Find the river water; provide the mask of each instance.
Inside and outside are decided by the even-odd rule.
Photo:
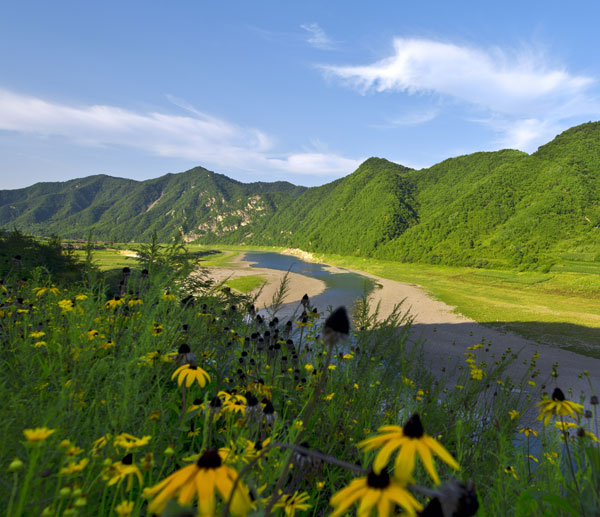
[[[320,312],[325,311],[328,307],[336,308],[342,304],[349,308],[360,298],[369,294],[375,286],[373,279],[351,272],[340,272],[341,268],[332,268],[326,265],[315,263],[306,262],[295,256],[285,255],[274,252],[248,251],[245,255],[245,260],[251,263],[251,266],[292,272],[321,280],[325,283],[326,289],[323,293],[311,299],[311,305],[317,307]]]

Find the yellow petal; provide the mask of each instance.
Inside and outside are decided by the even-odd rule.
[[[395,470],[394,474],[401,479],[407,479],[413,474],[415,463],[415,456],[416,450],[415,439],[408,438],[404,442],[396,457],[395,464]]]
[[[447,450],[438,442],[430,436],[425,436],[424,439],[425,443],[433,453],[440,457],[440,459],[450,466],[452,468],[456,470],[460,470],[460,466],[457,462]]]
[[[436,471],[431,452],[427,445],[421,441],[422,439],[417,442],[416,447],[422,462],[426,470],[429,474],[436,485],[439,485],[440,483],[439,477]]]

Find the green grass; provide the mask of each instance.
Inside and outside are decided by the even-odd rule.
[[[137,266],[138,262],[135,256],[127,256],[116,249],[93,250],[93,263],[102,271],[113,269],[117,269],[125,267],[132,267]],[[74,250],[74,255],[78,258],[83,261],[85,260],[86,252],[82,250]],[[129,251],[134,252],[130,247]]]
[[[431,295],[451,306],[458,312],[478,322],[516,332],[524,337],[560,346],[600,343],[600,306],[597,301],[600,294],[600,277],[584,273],[554,272],[548,273],[486,270],[443,266],[419,265],[335,255],[319,255],[318,260],[334,265],[355,269],[377,275],[388,279],[420,285]],[[598,356],[598,350],[582,347],[589,355]]]
[[[260,275],[248,275],[231,279],[225,282],[225,286],[226,285],[242,293],[247,294],[263,286],[267,282],[266,278]]]

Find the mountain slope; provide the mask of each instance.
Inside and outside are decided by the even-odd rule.
[[[45,235],[55,233],[65,237],[82,237],[92,229],[96,238],[122,240],[146,240],[155,230],[161,239],[167,240],[177,233],[182,233],[189,241],[209,234],[217,236],[271,214],[305,189],[286,182],[245,184],[198,167],[181,174],[168,174],[159,178],[140,182],[101,175],[60,183],[40,183],[28,188],[10,191],[0,191],[0,225],[7,227],[13,226],[33,233]]]
[[[427,169],[413,170],[380,158],[369,158],[354,173],[325,185],[306,189],[285,182],[245,184],[199,167],[186,172],[140,182],[101,175],[60,183],[45,183],[14,191],[0,191],[0,226],[46,235],[54,233],[67,237],[85,237],[91,229],[97,239],[146,241],[155,230],[162,241],[181,233],[187,241],[292,246],[314,251],[373,256],[395,260],[479,266],[545,268],[560,254],[576,251],[600,261],[600,123],[589,123],[569,129],[531,155],[513,150],[479,153],[448,159]]]

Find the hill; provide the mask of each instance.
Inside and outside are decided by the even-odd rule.
[[[234,229],[241,228],[273,213],[306,189],[286,182],[265,183],[261,182],[245,184],[199,167],[180,174],[170,174],[151,180],[141,182],[101,175],[57,183],[39,183],[27,188],[9,191],[0,191],[0,226],[17,228],[40,235],[58,234],[63,237],[82,237],[92,231],[97,238],[124,241],[147,241],[154,231],[165,241],[178,233],[184,234],[189,241],[209,235],[220,236]]]
[[[369,158],[354,173],[317,188],[298,187],[286,182],[245,184],[198,167],[189,171],[140,182],[101,175],[60,183],[42,183],[20,190],[0,191],[0,226],[46,235],[57,234],[66,237],[84,237],[92,229],[96,238],[123,241],[144,241],[155,231],[162,241],[181,233],[187,241],[289,246],[313,251],[376,257],[403,261],[498,267],[546,268],[560,255],[575,253],[600,262],[600,122],[572,127],[531,155],[515,150],[476,153],[446,160],[427,169],[414,170],[380,158]]]

